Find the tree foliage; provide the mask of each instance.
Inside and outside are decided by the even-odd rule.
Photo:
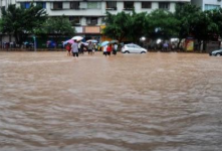
[[[122,40],[127,38],[128,40],[137,41],[141,36],[145,34],[146,28],[148,26],[147,17],[146,19],[147,14],[145,13],[135,13],[135,11],[134,10],[131,14],[129,13],[121,12],[116,15],[114,15],[108,12],[105,20],[107,25],[105,29],[103,30],[104,34],[111,38],[116,39],[119,41],[123,41]]]
[[[127,39],[136,42],[138,41],[140,37],[145,36],[151,39],[155,39],[159,38],[164,39],[169,39],[175,37],[179,38],[180,40],[188,37],[192,37],[196,39],[200,42],[201,41],[208,41],[214,39],[216,40],[218,36],[222,37],[222,9],[216,9],[207,11],[203,11],[198,7],[189,3],[188,4],[180,5],[176,6],[176,9],[174,13],[159,9],[155,10],[149,14],[145,13],[136,13],[134,12],[126,14],[125,12],[120,12],[115,15],[107,13],[106,23],[106,27],[103,33],[109,37],[114,38],[120,40]]]
[[[127,36],[130,40],[134,41],[138,41],[142,36],[146,35],[146,31],[148,26],[149,28],[149,23],[147,19],[147,13],[135,13],[135,10],[134,12],[133,10],[132,15],[130,15],[130,17],[128,21],[129,27],[129,29],[127,33],[128,36]]]
[[[205,38],[203,39],[210,40],[208,39],[213,37],[211,36],[219,35],[217,36],[222,36],[222,9],[220,8],[221,9],[216,9],[208,11],[205,11],[203,15],[201,15],[205,17],[205,22],[206,20],[205,25],[206,23],[205,28],[205,32],[204,29],[202,29],[202,31],[201,33],[207,34],[206,33],[208,34],[204,36]],[[204,19],[201,19],[199,20],[203,22]],[[196,38],[201,39],[201,36],[198,36],[200,37],[198,37]],[[204,28],[205,27],[201,27],[203,28]],[[209,38],[206,38],[207,37]]]
[[[60,16],[56,17],[51,17],[46,20],[44,24],[38,28],[35,29],[35,33],[38,34],[51,34],[68,35],[73,35],[75,34],[75,30],[72,26],[71,21],[70,23],[69,19],[64,16]]]
[[[175,16],[180,22],[180,27],[179,38],[181,39],[190,36],[198,40],[199,44],[199,48],[200,46],[200,42],[203,41],[207,42],[208,41],[214,39],[215,41],[220,34],[221,36],[222,26],[221,28],[222,22],[222,9],[218,9],[203,11],[198,7],[194,5],[188,4],[187,4],[182,7],[177,7],[176,9]]]
[[[198,7],[194,5],[188,4],[183,5],[185,6],[176,6],[175,17],[179,22],[179,31],[178,36],[180,39],[185,38],[189,36],[192,36],[193,33],[194,35],[195,29],[196,31],[195,26],[199,21],[201,13],[201,9]]]
[[[147,35],[152,38],[155,39],[159,38],[164,39],[168,39],[171,37],[177,37],[178,35],[179,25],[179,21],[178,19],[174,17],[174,14],[168,11],[163,10],[161,9],[157,9],[149,14],[148,18],[150,26],[149,30]]]
[[[15,7],[17,6],[10,4],[7,9],[2,9],[2,17],[0,23],[0,30],[2,33],[6,33],[15,37],[16,43],[21,44],[23,39],[25,38],[26,33],[32,34],[35,28],[40,27],[43,22],[45,21],[47,16],[46,11],[39,6],[35,6],[32,4],[31,3],[30,8],[26,9],[25,9],[21,7]]]
[[[124,12],[121,12],[116,15],[110,14],[112,13],[107,12],[105,20],[106,24],[106,28],[103,31],[104,34],[111,38],[116,39],[119,41],[121,41],[125,38],[127,37],[130,28],[129,24],[130,18],[131,16],[128,14]]]

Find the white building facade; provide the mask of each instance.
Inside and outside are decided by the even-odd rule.
[[[202,11],[215,9],[220,8],[222,7],[222,0],[191,0],[191,2],[192,4],[197,6],[201,8],[202,10]]]
[[[113,14],[116,14],[123,11],[130,12],[134,9],[138,13],[143,12],[147,12],[149,13],[154,10],[159,9],[164,9],[173,12],[175,11],[175,6],[178,4],[182,4],[190,2],[192,0],[0,0],[0,4],[1,8],[6,7],[10,4],[15,4],[19,7],[20,6],[27,8],[29,8],[31,3],[42,5],[42,7],[46,9],[48,15],[53,17],[54,16],[59,16],[66,15],[70,20],[75,22],[75,27],[77,34],[84,35],[89,35],[96,36],[101,35],[102,27],[103,29],[105,24],[103,21],[107,11]]]

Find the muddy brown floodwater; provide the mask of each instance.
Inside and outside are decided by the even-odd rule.
[[[174,53],[148,53],[143,55],[121,54],[107,58],[98,53],[91,56],[85,54],[77,59],[67,56],[65,52],[0,52],[0,151],[222,151],[222,57],[211,57],[206,54]]]

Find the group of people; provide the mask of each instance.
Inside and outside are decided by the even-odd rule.
[[[78,54],[83,54],[84,52],[88,52],[89,55],[92,55],[94,52],[96,48],[95,43],[94,43],[90,41],[89,41],[87,45],[80,41],[74,40],[73,40],[74,42],[72,44],[68,43],[65,47],[68,52],[68,56],[78,57],[80,55]],[[116,55],[118,50],[118,44],[116,43],[112,44],[110,44],[103,46],[103,54],[106,56],[110,56],[111,54]]]
[[[116,43],[112,44],[109,44],[103,47],[103,54],[106,56],[110,56],[112,52],[113,55],[116,55],[118,50],[118,44]]]
[[[84,54],[84,52],[88,52],[88,54],[92,55],[95,50],[95,44],[93,42],[89,41],[89,43],[87,45],[80,41],[74,40],[75,41],[71,44],[68,43],[65,48],[66,48],[66,49],[68,52],[68,54],[66,55],[70,56],[72,55],[74,57],[78,57],[80,53],[81,54]]]

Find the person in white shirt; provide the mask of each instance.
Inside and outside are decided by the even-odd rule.
[[[103,55],[107,56],[107,46],[106,44],[103,48]]]
[[[78,57],[78,44],[77,40],[74,40],[74,42],[71,46],[71,50],[72,50],[73,57]]]
[[[117,55],[116,54],[118,50],[118,44],[116,42],[113,47],[114,48],[113,51],[113,55]]]

